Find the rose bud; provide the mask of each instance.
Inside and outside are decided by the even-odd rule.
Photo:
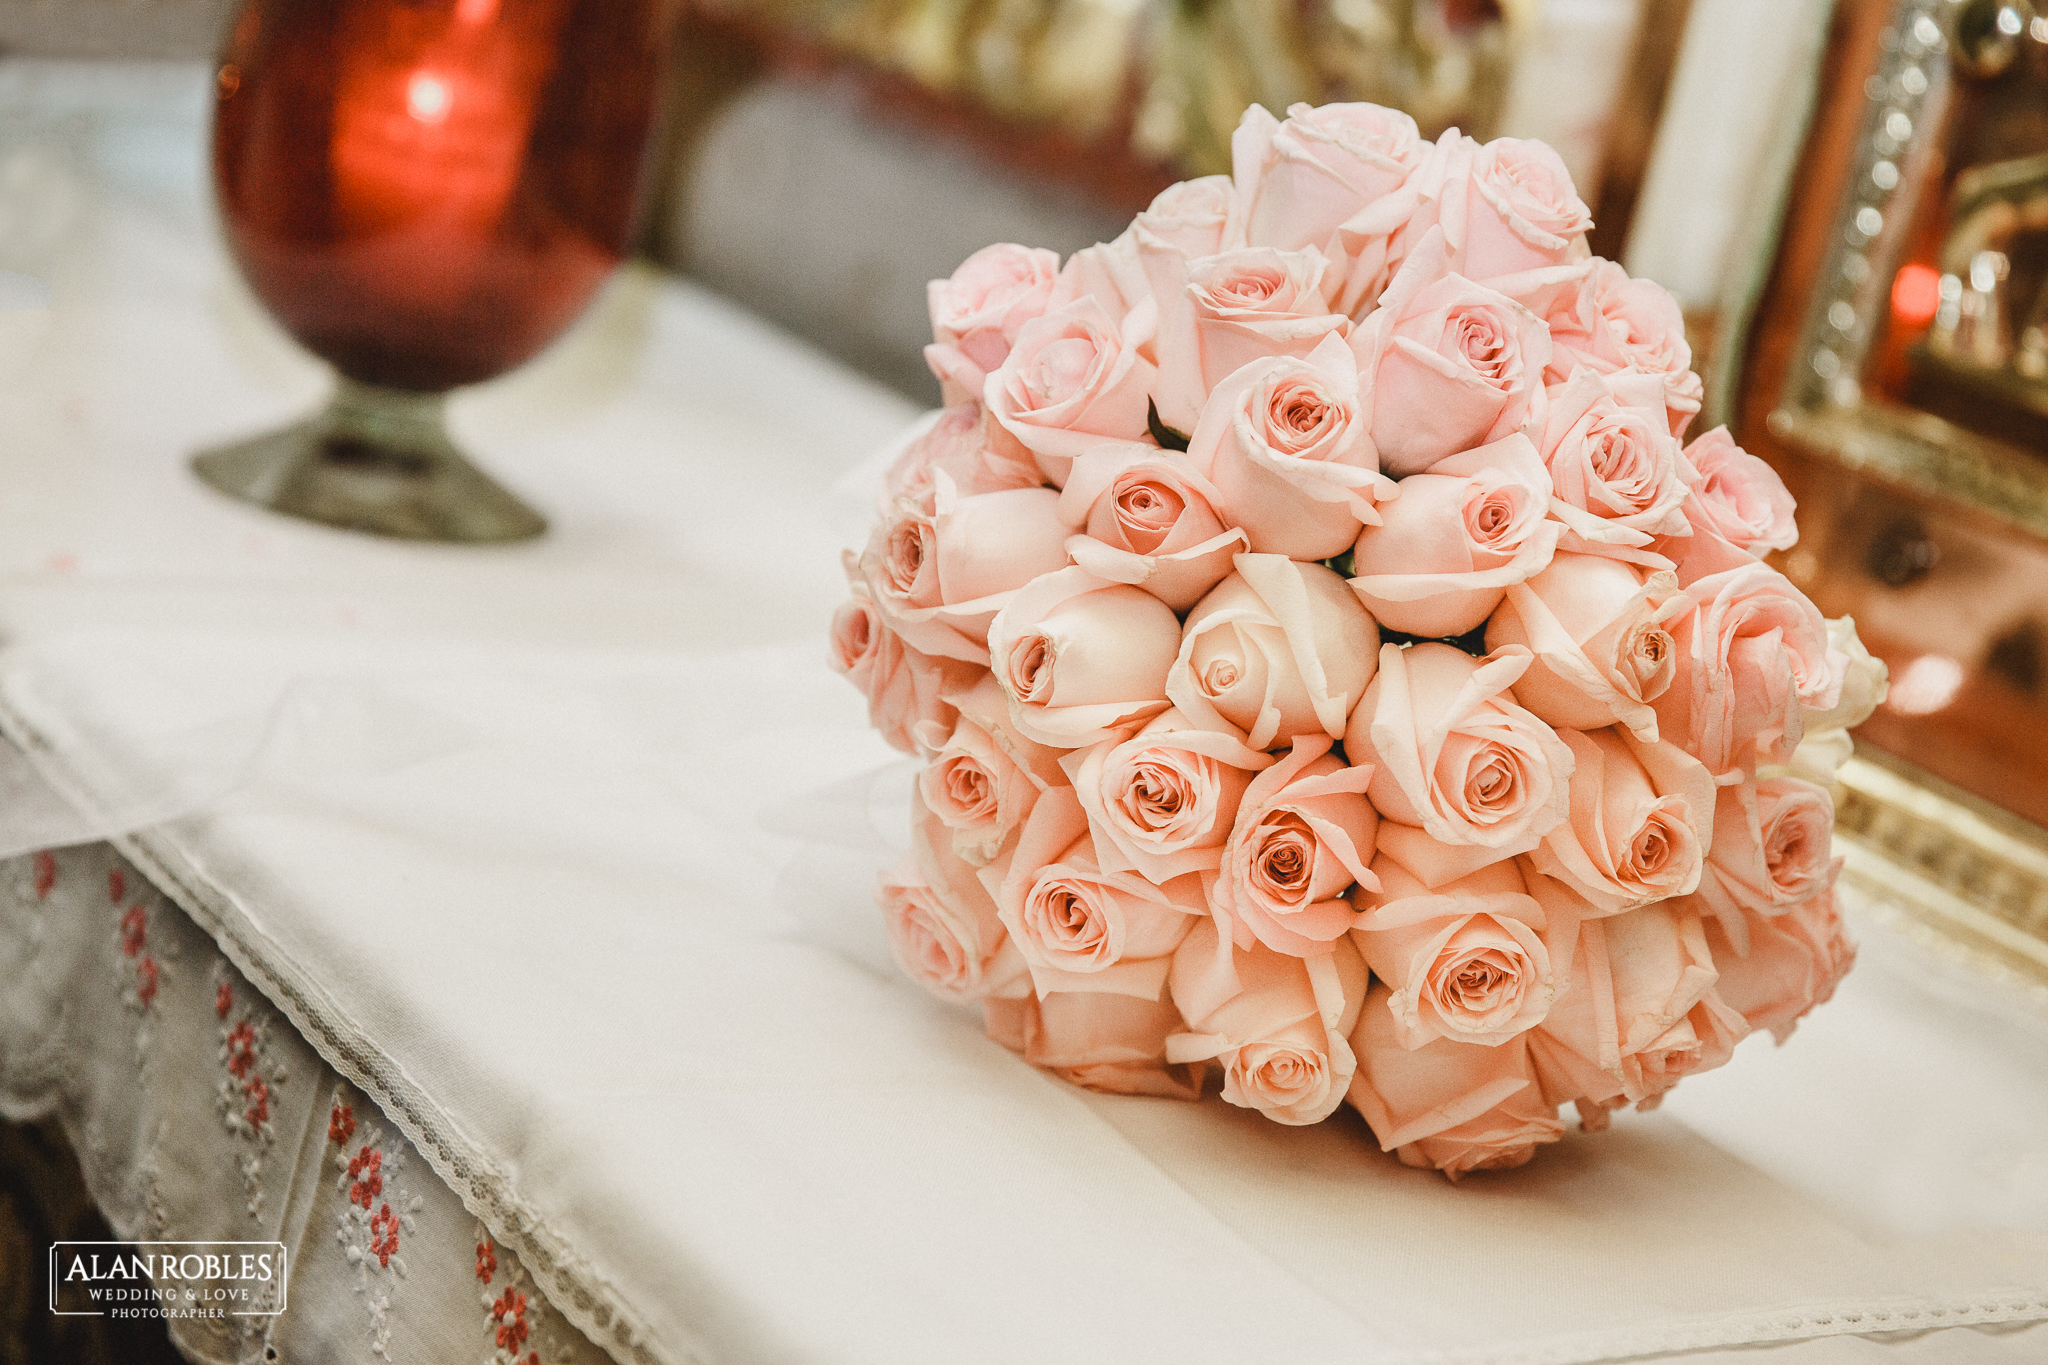
[[[1021,996],[1030,993],[1026,965],[1001,924],[996,905],[972,867],[953,853],[952,833],[921,800],[913,798],[912,850],[895,869],[880,878],[878,894],[894,955],[905,973],[941,999],[964,1003],[994,995]]]
[[[978,401],[959,404],[942,410],[909,441],[887,469],[877,509],[884,519],[906,509],[930,516],[936,511],[936,475],[945,472],[958,497],[1042,486],[1043,478],[1033,462],[999,449],[989,441],[985,413]]]
[[[1286,356],[1306,358],[1327,336],[1349,334],[1349,319],[1327,311],[1320,288],[1327,262],[1316,249],[1282,252],[1267,248],[1252,248],[1191,259],[1186,266],[1187,283],[1177,296],[1160,296],[1157,346],[1160,368],[1157,400],[1160,414],[1196,415],[1215,386],[1246,364]]]
[[[1001,920],[1020,951],[1040,996],[1053,991],[1101,991],[1157,1000],[1163,992],[1172,955],[1194,922],[1208,915],[1199,878],[1190,874],[1157,887],[1135,873],[1105,871],[1084,811],[1071,788],[1055,787],[1039,796],[1010,856],[981,870],[982,882],[993,890]]]
[[[1793,777],[1770,777],[1719,787],[1709,859],[1697,894],[1700,907],[1721,919],[1725,934],[1741,948],[1743,912],[1764,916],[1778,915],[1822,893],[1833,884],[1833,802],[1824,789]]]
[[[867,595],[866,585],[857,577],[849,555],[848,569],[854,595],[835,612],[831,627],[829,666],[852,682],[868,700],[870,723],[893,748],[919,754],[918,734],[926,726],[949,732],[958,712],[945,698],[947,692],[971,687],[983,671],[978,665],[942,657],[928,656],[908,647],[888,625]]]
[[[948,476],[938,473],[932,515],[903,508],[876,526],[858,563],[870,596],[890,626],[911,646],[923,652],[986,664],[988,623],[1019,587],[1066,564],[1066,528],[1058,517],[1058,494],[1046,488],[1016,489],[962,497],[956,494]]]
[[[1348,1097],[1370,1125],[1383,1150],[1395,1152],[1405,1166],[1440,1169],[1453,1181],[1474,1170],[1510,1169],[1528,1163],[1538,1145],[1559,1140],[1564,1129],[1538,1087],[1524,1034],[1492,1047],[1440,1039],[1413,1050],[1401,1044],[1385,985],[1375,984],[1351,1034],[1358,1065]]]
[[[1216,1059],[1224,1070],[1223,1098],[1282,1124],[1307,1125],[1328,1117],[1342,1103],[1356,1067],[1348,1038],[1366,996],[1369,975],[1355,948],[1341,936],[1326,953],[1305,959],[1253,947],[1230,956],[1238,989],[1220,1000],[1215,998],[1214,965],[1226,949],[1212,921],[1198,922],[1176,955],[1171,980],[1172,997],[1188,1020],[1189,1030],[1167,1040],[1167,1057],[1179,1063]]]
[[[1442,234],[1434,229],[1402,265],[1378,308],[1351,336],[1381,469],[1396,478],[1423,471],[1445,457],[1491,443],[1530,426],[1543,411],[1542,370],[1549,357],[1549,341],[1541,319],[1511,299],[1464,277],[1446,273]]]
[[[1399,483],[1397,497],[1379,509],[1382,525],[1364,527],[1353,549],[1355,574],[1349,585],[1383,628],[1438,638],[1463,635],[1486,623],[1508,588],[1543,570],[1551,561],[1562,526],[1548,518],[1551,481],[1532,445],[1519,433],[1491,445],[1443,460]]]
[[[1700,883],[1705,853],[1715,834],[1715,785],[1704,766],[1673,744],[1640,740],[1626,730],[1610,728],[1590,731],[1564,730],[1558,733],[1574,753],[1569,820],[1551,831],[1529,857],[1537,870],[1570,886],[1602,915],[1617,914],[1648,902],[1691,893]]]
[[[1513,702],[1510,687],[1530,663],[1528,652],[1511,648],[1478,661],[1449,645],[1426,643],[1406,647],[1382,645],[1379,672],[1349,720],[1344,748],[1355,765],[1374,768],[1367,795],[1386,821],[1414,828],[1404,833],[1383,823],[1378,840],[1413,870],[1418,864],[1408,851],[1423,835],[1444,847],[1433,852],[1437,881],[1466,874],[1486,864],[1534,847],[1567,817],[1573,754],[1549,726]]]
[[[962,712],[950,734],[933,725],[922,737],[932,758],[919,775],[918,785],[925,807],[951,831],[955,854],[975,866],[986,865],[1021,824],[1043,789],[1066,782],[1055,751],[1016,733],[1010,726],[1006,700],[994,678],[984,673],[970,693],[953,699]]]
[[[1366,103],[1338,103],[1316,107],[1300,102],[1289,107],[1286,122],[1278,122],[1258,104],[1247,109],[1233,140],[1233,161],[1240,169],[1240,211],[1249,245],[1287,250],[1326,246],[1339,225],[1403,185],[1426,150],[1412,118],[1400,111]]]
[[[1736,445],[1724,425],[1698,437],[1684,451],[1695,476],[1690,483],[1692,494],[1683,507],[1695,530],[1706,529],[1760,558],[1768,551],[1790,549],[1799,537],[1794,518],[1796,503],[1772,467]]]
[[[1155,597],[1129,585],[1106,582],[1076,567],[1040,577],[1018,592],[992,620],[989,638],[994,674],[1009,699],[1014,726],[1028,738],[1058,748],[1077,748],[1097,743],[1168,708],[1165,687],[1181,631],[1173,611]]]
[[[1155,367],[1138,353],[1098,301],[1082,297],[1025,324],[1001,367],[988,375],[983,402],[997,422],[1032,453],[1045,477],[1056,486],[1063,485],[1072,459],[1102,440],[1141,440],[1147,431],[1148,397],[1154,387]]]
[[[1280,556],[1248,554],[1236,557],[1237,570],[1190,611],[1165,687],[1172,702],[1197,725],[1243,736],[1250,749],[1274,749],[1300,734],[1342,735],[1346,717],[1370,684],[1377,666],[1378,629],[1339,576],[1320,565],[1293,561]]]
[[[1213,391],[1190,440],[1188,458],[1209,477],[1221,495],[1231,521],[1245,531],[1254,552],[1307,560],[1327,559],[1348,549],[1363,525],[1381,520],[1374,500],[1394,496],[1394,485],[1380,474],[1358,401],[1356,369],[1350,353],[1341,340],[1331,336],[1305,359],[1274,359],[1246,365]]]
[[[1144,588],[1177,612],[1186,610],[1232,571],[1232,557],[1250,547],[1243,531],[1226,527],[1218,510],[1223,498],[1184,455],[1137,443],[1110,443],[1093,448],[1075,461],[1058,505],[1065,524],[1086,533],[1069,537],[1065,548],[1076,564],[1101,578]]]
[[[1586,920],[1580,927],[1569,990],[1562,992],[1546,1018],[1527,1038],[1546,1100],[1554,1104],[1576,1101],[1587,1128],[1605,1127],[1606,1112],[1626,1101],[1650,1109],[1682,1075],[1723,1065],[1748,1029],[1742,1018],[1713,994],[1716,972],[1699,915],[1671,902],[1658,902],[1616,916]]]
[[[1770,1030],[1780,1045],[1789,1038],[1797,1021],[1818,1004],[1826,1002],[1854,963],[1857,949],[1847,936],[1831,884],[1811,898],[1769,917],[1744,910],[1736,920],[1725,917],[1707,920],[1705,932],[1719,975],[1714,992],[1728,1007],[1741,1014],[1752,1030]],[[1740,924],[1740,945],[1727,929],[1732,924]]]
[[[1384,1001],[1395,1017],[1395,1036],[1403,1047],[1415,1050],[1439,1038],[1489,1046],[1504,1043],[1540,1022],[1563,983],[1560,978],[1578,929],[1575,915],[1549,917],[1530,895],[1513,859],[1498,862],[1433,889],[1384,852],[1371,866],[1382,886],[1378,892],[1359,891],[1356,900],[1363,913],[1352,935],[1373,974],[1391,989]]]
[[[991,998],[983,1002],[985,1030],[990,1038],[1022,1056],[1024,1060],[1084,1089],[1111,1094],[1135,1094],[1194,1101],[1201,1097],[1204,1064],[1173,1064],[1166,1060],[1166,1039],[1184,1028],[1180,1012],[1168,1001],[1151,1001],[1115,994],[1061,991],[1039,996],[1027,993],[1020,999]]]
[[[941,382],[947,405],[980,399],[987,375],[1000,367],[1024,324],[1046,312],[1060,265],[1058,253],[1005,243],[988,246],[974,253],[947,279],[928,283],[928,305],[935,342],[924,350],[927,362]]]
[[[1672,686],[1655,700],[1660,735],[1698,757],[1716,776],[1788,759],[1802,738],[1804,709],[1825,711],[1839,704],[1848,658],[1830,645],[1826,625],[1813,604],[1783,576],[1763,564],[1755,563],[1703,578],[1684,588],[1691,609],[1672,619],[1671,631],[1681,665]]]
[[[1680,436],[1700,408],[1704,385],[1691,368],[1693,358],[1677,301],[1665,288],[1651,281],[1630,279],[1620,265],[1596,257],[1579,276],[1575,288],[1560,296],[1554,308],[1538,310],[1547,318],[1554,349],[1547,379],[1560,384],[1582,365],[1604,375],[1626,371],[1657,377],[1662,388],[1667,427],[1673,436]]]
[[[1175,708],[1153,719],[1130,740],[1107,739],[1089,749],[1070,752],[1061,762],[1087,815],[1103,865],[1111,871],[1134,870],[1157,884],[1194,872],[1216,870],[1252,776],[1276,763],[1274,756],[1250,749],[1230,735],[1195,727]]]
[[[1378,879],[1370,870],[1379,818],[1364,795],[1370,771],[1349,767],[1331,753],[1332,740],[1321,734],[1295,737],[1292,752],[1252,781],[1222,855],[1220,871],[1209,892],[1213,914],[1227,927],[1237,948],[1248,948],[1255,941],[1274,951],[1300,958],[1324,954],[1358,919],[1346,895],[1355,886],[1377,889]]]
[[[1521,645],[1536,657],[1515,687],[1516,701],[1557,728],[1594,729],[1620,723],[1645,740],[1659,737],[1653,702],[1670,687],[1678,668],[1676,646],[1665,624],[1690,607],[1670,573],[1644,574],[1625,563],[1597,555],[1558,553],[1545,570],[1506,590],[1502,604],[1487,624],[1485,641],[1489,649]]]
[[[1556,515],[1585,542],[1633,548],[1647,546],[1656,535],[1685,535],[1691,530],[1684,511],[1690,467],[1663,420],[1661,409],[1641,406],[1641,376],[1602,376],[1581,368],[1566,383],[1549,389],[1547,413],[1536,442],[1554,483]]]

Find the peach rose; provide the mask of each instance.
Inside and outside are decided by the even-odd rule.
[[[894,955],[905,973],[941,999],[965,1003],[995,995],[1020,996],[1029,994],[1029,980],[1023,959],[1003,928],[996,905],[970,865],[953,853],[951,832],[920,799],[913,798],[912,849],[895,869],[879,878],[878,896]]]
[[[1278,122],[1258,104],[1247,109],[1233,140],[1236,215],[1248,245],[1286,250],[1326,246],[1339,225],[1401,187],[1426,151],[1413,119],[1400,111],[1366,103],[1338,103],[1315,107],[1299,102],[1288,108],[1286,121]]]
[[[1509,1169],[1528,1163],[1539,1145],[1558,1140],[1564,1132],[1554,1105],[1546,1102],[1536,1080],[1525,1034],[1492,1047],[1441,1039],[1412,1050],[1401,1043],[1385,984],[1375,984],[1360,1014],[1351,1040],[1358,1059],[1348,1098],[1369,1123],[1383,1150],[1395,1152],[1405,1166],[1440,1169],[1454,1181],[1473,1170]]]
[[[984,411],[977,400],[942,409],[904,448],[887,470],[877,511],[885,518],[907,509],[929,516],[935,512],[936,474],[942,470],[951,480],[956,494],[962,497],[1007,490],[1039,487],[1043,479],[1035,465],[994,449],[987,439]]]
[[[1328,1117],[1342,1103],[1356,1066],[1348,1038],[1366,994],[1369,974],[1354,947],[1340,937],[1330,951],[1306,960],[1255,946],[1230,956],[1237,988],[1224,999],[1214,999],[1213,967],[1223,943],[1213,922],[1199,922],[1176,954],[1171,982],[1172,998],[1188,1020],[1188,1031],[1167,1039],[1167,1056],[1171,1061],[1192,1063],[1214,1059],[1224,1068],[1224,1099],[1282,1124],[1307,1125]]]
[[[1351,936],[1376,977],[1390,988],[1383,1000],[1395,1019],[1397,1041],[1412,1051],[1440,1038],[1489,1046],[1505,1043],[1542,1020],[1559,990],[1577,930],[1575,915],[1549,917],[1529,893],[1513,860],[1498,862],[1432,890],[1391,856],[1382,853],[1371,867],[1382,885],[1377,893],[1361,890],[1356,898],[1364,911]]]
[[[1383,627],[1419,636],[1440,638],[1463,635],[1485,624],[1511,585],[1523,582],[1550,564],[1562,526],[1548,518],[1551,489],[1548,475],[1528,438],[1517,433],[1491,445],[1445,459],[1399,482],[1398,496],[1380,510],[1382,525],[1364,527],[1353,548],[1352,590]]]
[[[1541,320],[1519,303],[1463,276],[1446,273],[1442,236],[1434,232],[1407,258],[1375,311],[1351,336],[1380,470],[1397,477],[1418,473],[1447,456],[1488,444],[1540,422],[1545,399],[1541,373],[1549,357],[1549,338]]]
[[[1140,440],[1147,432],[1147,398],[1154,386],[1155,367],[1136,350],[1097,300],[1080,297],[1025,324],[1000,368],[989,374],[982,399],[992,417],[1032,454],[1049,482],[1062,486],[1073,458],[1103,440]]]
[[[1527,647],[1536,657],[1515,687],[1517,701],[1557,728],[1595,729],[1616,723],[1627,727],[1640,739],[1659,737],[1653,702],[1669,688],[1677,672],[1677,649],[1666,623],[1690,608],[1671,573],[1645,574],[1625,563],[1597,555],[1558,553],[1544,570],[1505,591],[1503,603],[1487,625],[1485,641],[1490,650],[1512,645]]]
[[[1532,848],[1567,818],[1573,754],[1548,725],[1514,703],[1510,687],[1529,665],[1528,651],[1511,648],[1478,660],[1449,645],[1428,643],[1406,646],[1382,645],[1379,672],[1349,720],[1344,748],[1355,764],[1374,768],[1367,794],[1387,822],[1379,833],[1380,844],[1413,869],[1418,857],[1436,863],[1437,877],[1464,875],[1486,864]],[[1424,836],[1443,848],[1408,852]]]
[[[925,808],[951,830],[955,855],[974,865],[986,865],[1021,824],[1042,790],[1065,782],[1056,751],[1029,740],[1011,729],[1004,696],[994,678],[984,673],[970,692],[951,698],[961,712],[950,734],[933,724],[918,738],[931,759],[919,775],[918,785]]]
[[[1656,535],[1684,535],[1691,531],[1683,510],[1691,471],[1659,408],[1641,406],[1643,384],[1629,382],[1634,376],[1603,376],[1581,368],[1565,383],[1549,389],[1547,413],[1536,443],[1551,474],[1557,500],[1553,509],[1571,530],[1593,545],[1612,544],[1628,548],[1647,546]]]
[[[1661,736],[1686,748],[1718,775],[1788,759],[1803,735],[1803,709],[1826,711],[1839,703],[1848,659],[1829,642],[1826,626],[1813,604],[1782,575],[1755,562],[1701,578],[1684,588],[1691,608],[1673,619],[1671,631],[1679,659],[1678,675],[1669,689],[1654,702]]]
[[[1679,437],[1700,409],[1704,385],[1691,368],[1693,356],[1686,338],[1682,313],[1670,292],[1652,281],[1631,279],[1619,264],[1595,257],[1553,309],[1544,311],[1555,347],[1549,376],[1553,383],[1567,380],[1574,369],[1583,366],[1604,374],[1628,371],[1655,377],[1661,386],[1668,430]]]
[[[1705,935],[1719,972],[1715,993],[1730,1008],[1741,1014],[1752,1030],[1770,1030],[1781,1044],[1789,1038],[1797,1021],[1817,1005],[1826,1002],[1854,963],[1857,948],[1847,936],[1831,885],[1813,897],[1775,915],[1766,916],[1745,910],[1734,920],[1724,917],[1707,922]],[[1730,924],[1740,926],[1737,934],[1728,932]]]
[[[1020,591],[995,616],[988,633],[996,678],[1008,697],[1015,727],[1029,739],[1064,749],[1093,745],[1168,708],[1165,689],[1181,631],[1174,612],[1157,598],[1137,588],[1100,579],[1076,567],[1039,577]]]
[[[1612,728],[1588,731],[1565,730],[1558,733],[1574,753],[1569,820],[1551,831],[1529,857],[1540,872],[1573,887],[1599,914],[1614,915],[1651,901],[1689,894],[1699,885],[1706,852],[1715,835],[1715,784],[1704,766],[1673,744],[1640,740],[1624,729]]]
[[[1177,612],[1186,610],[1232,571],[1233,556],[1250,548],[1245,532],[1224,525],[1221,495],[1184,455],[1137,443],[1110,443],[1095,447],[1076,459],[1061,495],[1060,513],[1067,526],[1083,532],[1069,537],[1065,547],[1077,565],[1107,580],[1140,586]]]
[[[927,363],[943,385],[944,401],[950,405],[980,398],[988,374],[1001,366],[1024,324],[1046,312],[1060,265],[1058,253],[1005,243],[988,246],[968,257],[949,279],[931,281],[927,288],[934,343],[925,349]]]
[[[1366,524],[1380,521],[1374,500],[1394,496],[1394,484],[1380,475],[1358,401],[1356,368],[1348,348],[1333,335],[1304,359],[1271,359],[1244,366],[1215,388],[1196,426],[1188,450],[1189,459],[1212,480],[1227,506],[1230,520],[1245,531],[1254,552],[1315,561],[1343,553]]]
[[[981,870],[983,884],[992,889],[1001,921],[1018,947],[1040,997],[1055,991],[1110,992],[1156,1001],[1163,992],[1172,954],[1197,918],[1207,913],[1199,878],[1190,874],[1157,887],[1135,873],[1104,871],[1085,811],[1071,788],[1055,787],[1039,796],[1010,856]]]
[[[1155,718],[1129,740],[1107,739],[1091,748],[1070,752],[1061,762],[1088,817],[1104,867],[1113,871],[1134,870],[1155,883],[1219,867],[1241,803],[1254,775],[1277,762],[1271,755],[1250,749],[1229,735],[1195,727],[1175,708]]]
[[[1711,530],[1733,544],[1761,558],[1766,551],[1790,549],[1798,540],[1794,500],[1775,471],[1766,463],[1737,446],[1723,425],[1695,439],[1684,451],[1695,477],[1690,482],[1692,496],[1684,503],[1684,511],[1695,528]]]
[[[866,584],[854,576],[852,597],[838,608],[831,623],[829,665],[848,679],[868,698],[870,723],[891,746],[910,753],[921,753],[917,736],[926,725],[949,731],[957,716],[956,708],[944,698],[949,691],[971,687],[984,670],[961,660],[928,656],[908,647],[888,625],[867,595]]]
[[[1166,1059],[1166,1040],[1184,1027],[1181,1016],[1169,1001],[1151,1001],[1104,993],[1054,992],[1041,996],[1028,993],[1021,999],[993,998],[983,1001],[986,1034],[1030,1063],[1084,1089],[1111,1094],[1135,1094],[1194,1101],[1200,1098],[1205,1067],[1202,1063],[1176,1064]]]
[[[1334,571],[1274,555],[1237,555],[1236,570],[1190,611],[1165,685],[1168,698],[1197,725],[1243,736],[1248,747],[1264,750],[1285,744],[1298,734],[1342,735],[1346,717],[1371,682],[1377,667],[1378,628]]]
[[[1711,850],[1697,896],[1702,908],[1723,920],[1728,935],[1740,944],[1742,912],[1763,916],[1775,916],[1822,893],[1834,883],[1833,849],[1834,804],[1825,789],[1793,777],[1767,777],[1719,787]]]
[[[1066,529],[1057,516],[1058,493],[1033,487],[959,497],[943,471],[937,474],[931,515],[905,508],[875,526],[859,564],[870,597],[894,631],[922,652],[986,665],[988,623],[1019,587],[1066,564]]]
[[[1292,752],[1252,780],[1224,849],[1219,874],[1209,889],[1211,907],[1219,925],[1227,925],[1236,947],[1248,950],[1255,941],[1276,952],[1299,958],[1325,954],[1359,918],[1345,897],[1354,886],[1377,890],[1379,880],[1370,870],[1379,819],[1365,795],[1370,769],[1348,767],[1330,752],[1332,739],[1319,734],[1295,737]]]
[[[1673,902],[1658,902],[1612,917],[1586,920],[1580,927],[1570,989],[1562,993],[1544,1022],[1527,1036],[1546,1099],[1555,1105],[1575,1100],[1588,1128],[1604,1127],[1608,1111],[1627,1101],[1651,1109],[1682,1075],[1723,1065],[1749,1027],[1713,993],[1716,971],[1700,915]]]
[[[1284,252],[1266,248],[1247,248],[1188,260],[1185,285],[1176,295],[1158,295],[1157,355],[1159,364],[1158,409],[1165,421],[1200,413],[1207,396],[1228,376],[1249,363],[1287,356],[1306,357],[1327,336],[1348,334],[1349,319],[1327,312],[1320,287],[1326,261],[1314,248]]]

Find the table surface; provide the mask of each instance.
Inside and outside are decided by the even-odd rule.
[[[266,322],[223,260],[199,189],[204,70],[114,72],[0,61],[0,178],[29,225],[1,265],[47,285],[51,306],[0,312],[0,693],[7,733],[32,749],[339,1073],[371,1095],[469,1208],[522,1256],[562,1311],[625,1358],[790,1361],[984,1359],[1580,1361],[1776,1341],[1786,1362],[2033,1360],[2047,1344],[2048,1253],[2048,1021],[1861,917],[1865,961],[1786,1049],[1749,1041],[1725,1070],[1685,1082],[1662,1111],[1564,1141],[1525,1170],[1450,1184],[1394,1164],[1354,1119],[1289,1131],[1224,1106],[1090,1096],[1033,1072],[879,963],[867,887],[903,833],[891,817],[902,774],[823,655],[840,543],[859,529],[860,501],[832,485],[911,418],[911,407],[689,285],[630,269],[566,342],[521,373],[454,403],[456,436],[553,522],[537,544],[484,550],[390,544],[279,520],[215,497],[186,472],[190,450],[292,418],[320,396],[323,376]],[[131,831],[120,818],[203,790],[204,807]]]

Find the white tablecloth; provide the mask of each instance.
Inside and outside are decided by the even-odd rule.
[[[122,835],[118,846],[206,931],[322,1059],[370,1098],[571,1319],[620,1357],[657,1361],[1210,1360],[1577,1362],[1777,1340],[1787,1362],[2035,1360],[2047,1345],[2048,1277],[2048,1059],[2040,1018],[1874,934],[1870,959],[1783,1052],[1751,1041],[1724,1072],[1686,1082],[1664,1111],[1568,1139],[1525,1170],[1449,1184],[1384,1157],[1355,1118],[1289,1131],[1223,1105],[1092,1097],[1035,1073],[981,1036],[977,1024],[875,967],[866,888],[894,833],[870,774],[890,760],[851,690],[822,667],[844,517],[828,486],[911,416],[908,406],[687,286],[629,271],[583,330],[532,369],[457,404],[457,435],[554,521],[541,543],[487,550],[394,545],[285,522],[215,498],[184,469],[192,447],[293,415],[319,392],[319,373],[266,327],[223,262],[195,193],[202,72],[152,99],[102,87],[96,134],[72,134],[71,218],[43,259],[56,304],[0,385],[0,729],[111,823],[169,793],[226,792],[189,816]],[[0,101],[44,108],[49,73],[0,64]]]

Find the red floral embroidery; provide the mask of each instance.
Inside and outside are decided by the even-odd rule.
[[[137,966],[137,981],[136,994],[141,1005],[146,1011],[152,1003],[159,987],[159,969],[152,955],[144,954]]]
[[[40,851],[35,854],[33,860],[33,886],[38,900],[46,900],[57,883],[57,865],[53,854],[48,851]]]
[[[370,1251],[377,1256],[382,1267],[389,1269],[391,1257],[399,1247],[399,1221],[388,1202],[382,1205],[377,1214],[372,1217],[370,1225],[371,1236]]]
[[[249,1104],[244,1116],[251,1127],[260,1127],[269,1120],[268,1098],[271,1091],[260,1075],[252,1075],[244,1085],[243,1094]]]
[[[146,945],[146,914],[142,906],[138,904],[124,913],[120,921],[122,952],[131,959],[141,953]],[[112,875],[119,876],[118,870]]]
[[[147,922],[145,909],[138,903],[124,913],[120,921],[121,945],[124,956],[138,960],[135,967],[135,991],[137,1004],[144,1012],[150,1008],[159,988],[159,968],[153,956],[146,951],[147,937]],[[110,875],[110,879],[120,876],[118,868]]]
[[[331,1112],[328,1136],[330,1143],[340,1145],[348,1141],[355,1131],[356,1124],[351,1105],[335,1105]]]
[[[216,1016],[224,1021],[233,1008],[233,993],[231,985],[225,981],[221,981],[217,986],[215,1002]]]
[[[496,1343],[500,1348],[516,1352],[531,1333],[526,1317],[528,1303],[526,1297],[509,1286],[503,1296],[492,1304],[492,1319],[499,1323],[496,1333]]]
[[[108,876],[108,889],[110,901],[117,904],[125,898],[126,885],[124,870],[118,867],[110,869]]]
[[[347,1169],[351,1182],[349,1193],[350,1202],[357,1204],[366,1210],[370,1208],[373,1199],[383,1192],[382,1164],[384,1155],[365,1144],[354,1158],[349,1161]]]
[[[255,1064],[256,1034],[251,1023],[246,1019],[237,1023],[228,1034],[226,1042],[228,1072],[239,1080],[248,1076]]]
[[[477,1245],[476,1277],[486,1285],[490,1284],[497,1270],[497,1260],[493,1244],[488,1241],[480,1241]]]

